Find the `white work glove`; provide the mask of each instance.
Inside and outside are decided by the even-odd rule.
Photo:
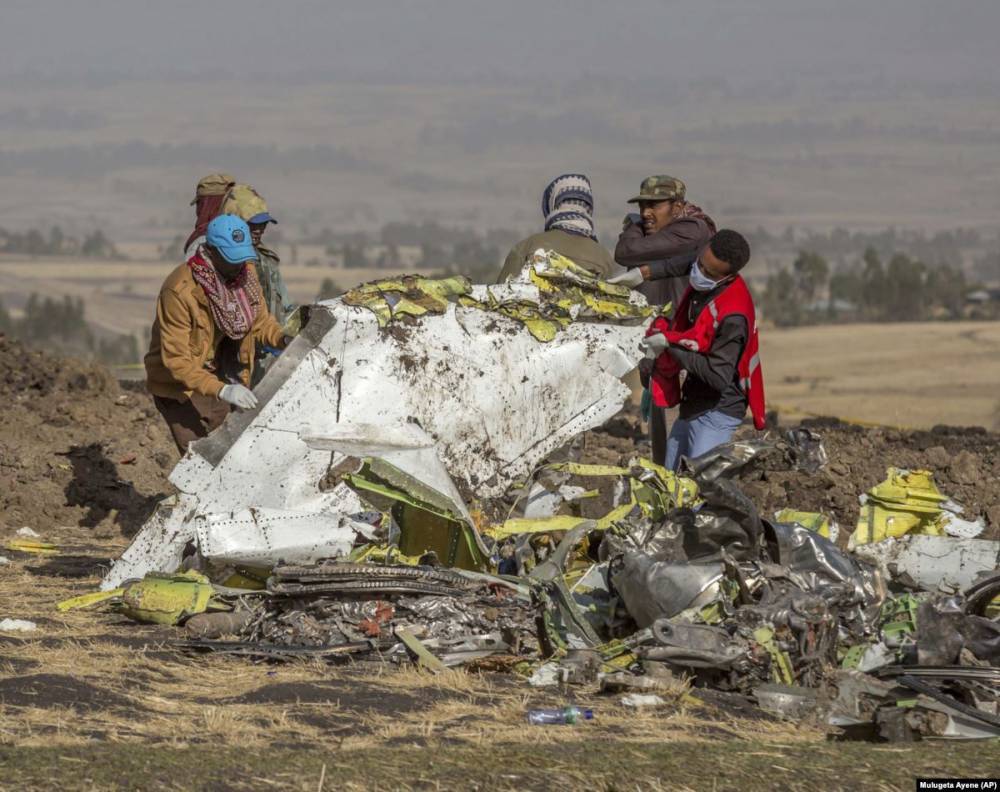
[[[655,333],[642,339],[639,344],[640,349],[643,350],[647,359],[654,360],[661,354],[669,348],[669,342],[662,333]]]
[[[238,408],[244,410],[252,409],[257,406],[258,400],[252,391],[241,384],[227,384],[222,389],[219,394],[220,399]]]
[[[623,273],[608,279],[608,284],[620,285],[630,288],[634,288],[642,284],[644,280],[640,267],[636,267],[627,270]]]

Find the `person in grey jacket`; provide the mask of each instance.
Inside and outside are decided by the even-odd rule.
[[[715,222],[702,209],[686,201],[686,186],[680,179],[667,175],[653,175],[642,181],[639,194],[628,201],[638,204],[639,212],[627,215],[614,252],[615,262],[626,268],[626,272],[610,279],[611,283],[628,286],[642,293],[651,305],[658,307],[671,303],[676,307],[687,286],[691,264],[716,232]],[[653,460],[661,464],[666,455],[667,423],[665,409],[652,406],[650,414],[650,436]]]

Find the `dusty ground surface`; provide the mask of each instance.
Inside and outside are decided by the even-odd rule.
[[[798,411],[798,415],[832,415],[884,425],[928,429],[936,425],[977,425],[1000,431],[1000,322],[952,321],[946,322],[824,325],[790,328],[767,328],[761,331],[760,341],[769,407],[788,414]]]
[[[102,367],[29,349],[0,335],[0,413],[4,422],[0,437],[0,525],[50,531],[67,525],[92,528],[94,537],[130,535],[143,523],[159,499],[171,489],[165,478],[179,457],[163,423],[145,391],[126,390]]]
[[[760,464],[751,466],[741,478],[745,492],[752,498],[763,516],[771,516],[774,511],[786,507],[807,511],[821,511],[835,518],[846,533],[853,532],[859,511],[858,495],[885,479],[887,467],[931,470],[940,490],[963,506],[966,518],[984,516],[988,524],[982,538],[1000,538],[1000,435],[977,428],[938,427],[929,431],[905,431],[881,428],[868,428],[842,423],[834,419],[806,419],[802,423],[820,434],[830,460],[825,469],[813,474],[783,469],[783,465],[765,458]]]
[[[0,338],[0,384],[5,420],[0,442],[0,556],[0,618],[32,619],[36,631],[0,632],[0,789],[116,788],[213,789],[447,788],[752,789],[869,787],[910,790],[915,776],[986,776],[1000,773],[997,745],[974,744],[894,746],[838,743],[819,724],[791,725],[763,715],[742,700],[675,687],[663,693],[666,705],[637,713],[591,688],[537,692],[515,676],[481,671],[451,671],[437,676],[377,665],[257,664],[237,659],[185,655],[172,645],[181,631],[140,625],[101,611],[59,613],[53,606],[62,599],[94,590],[109,560],[121,551],[157,499],[171,489],[165,478],[177,456],[146,394],[119,386],[103,369],[33,353]],[[856,516],[856,494],[881,479],[887,464],[925,465],[939,472],[943,489],[969,505],[996,506],[996,437],[979,433],[862,431],[840,425],[822,429],[831,461],[827,471],[806,477],[764,466],[749,473],[745,484],[763,507],[828,508],[846,525]],[[587,436],[581,447],[586,461],[621,464],[636,452],[642,428],[628,412]],[[595,721],[569,727],[528,727],[526,709],[575,703],[595,708]],[[29,526],[60,548],[50,557],[2,549],[21,526]]]

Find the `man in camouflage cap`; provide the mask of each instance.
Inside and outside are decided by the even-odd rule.
[[[637,204],[640,212],[627,215],[615,251],[616,262],[631,270],[616,281],[635,287],[653,304],[662,305],[672,301],[677,304],[686,284],[678,279],[686,277],[692,260],[717,230],[714,221],[698,207],[686,201],[686,186],[682,180],[668,175],[657,175],[646,178],[641,184],[639,194],[628,201]],[[686,256],[686,265],[666,261]]]
[[[274,251],[262,245],[262,237],[269,223],[277,224],[277,220],[271,215],[264,199],[251,185],[237,184],[229,190],[222,208],[222,214],[236,215],[248,224],[251,234],[251,240],[258,255],[256,266],[258,278],[268,310],[279,325],[283,325],[297,307],[290,297],[280,271],[280,259]],[[254,384],[262,378],[272,359],[262,347],[258,352],[258,363],[254,371]]]
[[[648,176],[641,184],[639,194],[627,202],[631,203],[669,201],[675,201],[684,202],[686,194],[686,187],[683,181],[677,178],[665,175]]]
[[[650,304],[660,307],[670,302],[676,307],[688,285],[688,278],[692,263],[717,231],[714,221],[698,207],[686,201],[686,186],[682,180],[668,175],[654,175],[643,180],[638,194],[628,202],[638,204],[639,212],[627,215],[614,254],[616,262],[627,269],[626,273],[613,278],[610,282],[632,287],[644,295]],[[650,426],[653,460],[662,465],[666,453],[667,423],[665,411],[654,406],[651,411]]]

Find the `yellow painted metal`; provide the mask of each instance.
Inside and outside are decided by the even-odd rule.
[[[472,283],[463,276],[434,279],[417,276],[404,276],[375,281],[352,289],[343,296],[344,303],[369,309],[375,313],[381,326],[385,326],[397,315],[421,316],[430,313],[440,314],[445,311],[449,302],[469,292]]]
[[[7,545],[8,550],[33,554],[48,555],[59,553],[58,545],[24,538],[16,538],[9,541]]]
[[[94,605],[110,601],[119,600],[124,591],[123,587],[112,590],[93,592],[64,600],[56,604],[57,610],[61,612],[89,607]]]
[[[207,577],[193,570],[173,575],[150,574],[143,579],[126,584],[123,588],[121,609],[128,616],[139,621],[170,625],[177,624],[187,617],[207,610],[211,602],[214,590]]]
[[[931,472],[926,470],[912,471],[889,467],[886,480],[871,488],[866,494],[866,502],[862,505],[857,526],[851,540],[853,545],[872,543],[909,534],[943,535],[942,519],[943,513],[941,506],[948,499],[936,486]]]
[[[797,523],[808,530],[830,539],[831,520],[828,516],[817,512],[798,511],[791,509],[783,509],[775,515],[776,521],[784,523]]]
[[[569,531],[586,521],[586,519],[569,515],[557,515],[552,517],[535,519],[525,518],[512,518],[499,525],[490,527],[483,531],[484,534],[498,540],[521,534],[533,534]]]

